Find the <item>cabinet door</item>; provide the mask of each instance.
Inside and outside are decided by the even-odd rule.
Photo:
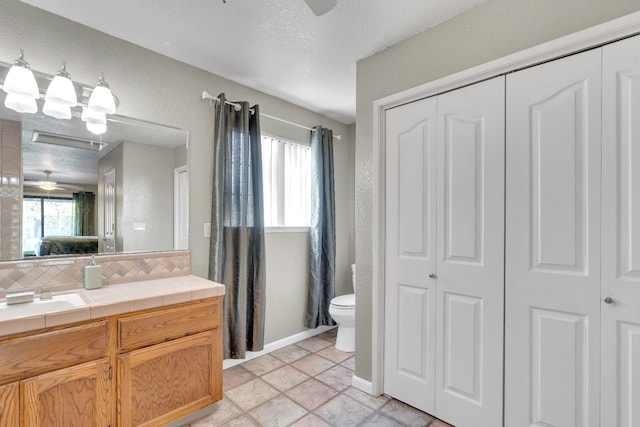
[[[434,413],[435,323],[435,280],[428,276],[436,272],[436,139],[436,98],[429,98],[391,109],[386,114],[386,196],[385,315],[384,376],[384,393],[394,397],[426,412]]]
[[[19,384],[16,382],[0,386],[0,427],[17,427],[20,425],[19,408]]]
[[[602,426],[631,427],[640,425],[640,120],[640,37],[635,37],[603,47],[603,233],[602,274]]]
[[[118,365],[119,394],[117,399],[121,426],[154,426],[163,425],[208,405],[222,398],[222,378],[218,373],[222,372],[222,357],[220,329],[212,330],[138,350],[119,356]]]
[[[112,397],[112,382],[109,376],[109,364],[107,360],[99,360],[44,374],[25,380],[21,382],[21,404],[23,417],[22,424],[28,426],[104,426],[113,425]]]
[[[499,427],[502,422],[504,248],[504,76],[493,79],[438,96],[438,152],[437,243],[436,364],[436,416],[456,426]]]
[[[507,75],[506,220],[506,293],[505,426],[599,426],[600,312],[601,128],[601,49],[596,49]]]

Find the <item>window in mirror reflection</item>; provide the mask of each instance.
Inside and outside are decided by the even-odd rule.
[[[94,203],[94,193],[74,193],[72,198],[29,196],[23,197],[23,229],[22,233],[23,257],[59,254],[97,252],[97,238],[95,238]],[[90,235],[92,238],[82,238]]]

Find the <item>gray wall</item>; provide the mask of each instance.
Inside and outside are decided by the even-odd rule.
[[[122,235],[123,246],[122,251],[127,252],[143,251],[149,248],[160,250],[172,250],[174,235],[167,230],[173,230],[173,215],[174,211],[173,198],[174,149],[126,141],[121,144],[124,148],[122,177],[123,181],[123,211],[122,226],[117,233]],[[145,223],[145,230],[134,230],[135,223]]]
[[[73,79],[81,83],[94,84],[100,72],[104,72],[107,81],[120,100],[119,114],[185,129],[190,132],[188,159],[190,182],[190,247],[192,255],[192,272],[206,278],[208,267],[209,240],[204,238],[203,225],[210,220],[212,160],[213,107],[200,99],[203,89],[215,94],[224,92],[230,100],[246,100],[253,104],[259,104],[262,112],[309,126],[320,124],[333,130],[343,138],[335,144],[337,243],[337,285],[339,294],[350,289],[349,264],[354,260],[354,252],[348,236],[353,236],[353,164],[349,160],[353,151],[353,125],[346,125],[292,104],[99,32],[13,0],[0,0],[0,61],[10,63],[16,58],[20,48],[25,49],[25,56],[35,70],[55,74],[64,59]],[[267,258],[267,274],[284,277],[279,286],[295,288],[300,285],[298,280],[286,274],[290,266],[272,262],[270,254],[277,253],[293,246],[284,236],[271,246]],[[262,131],[288,138],[309,138],[308,133],[265,118],[261,121]],[[289,333],[267,323],[266,329],[275,337]],[[305,262],[303,252],[298,252],[297,263]],[[297,307],[305,304],[303,300],[290,302]],[[301,324],[303,320],[291,318],[291,322]],[[274,310],[268,304],[267,312]],[[268,301],[277,300],[267,296]]]
[[[382,260],[372,260],[372,205],[373,165],[372,161],[373,113],[372,103],[380,98],[504,56],[639,10],[640,0],[546,0],[490,0],[482,4],[373,56],[357,62],[357,130],[355,163],[356,171],[356,225],[357,303],[356,376],[370,381],[372,370],[371,360],[372,344],[371,328],[372,292],[372,265]]]

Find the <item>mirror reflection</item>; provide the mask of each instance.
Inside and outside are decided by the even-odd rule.
[[[40,108],[37,114],[20,114],[4,108],[4,93],[0,90],[0,261],[43,256],[187,249],[188,245],[188,230],[187,131],[117,115],[109,116],[106,133],[99,136],[92,134],[78,116],[68,120],[56,119],[43,115]]]

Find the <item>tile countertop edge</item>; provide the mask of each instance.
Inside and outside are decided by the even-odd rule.
[[[8,336],[40,329],[52,326],[58,326],[105,317],[107,315],[115,315],[135,311],[139,311],[138,307],[149,309],[170,305],[173,301],[188,302],[225,295],[225,289],[224,285],[193,275],[174,277],[115,284],[92,290],[87,290],[83,288],[54,293],[54,299],[56,294],[78,293],[87,304],[82,307],[75,307],[64,310],[55,310],[36,315],[14,318],[0,321],[0,340]]]

